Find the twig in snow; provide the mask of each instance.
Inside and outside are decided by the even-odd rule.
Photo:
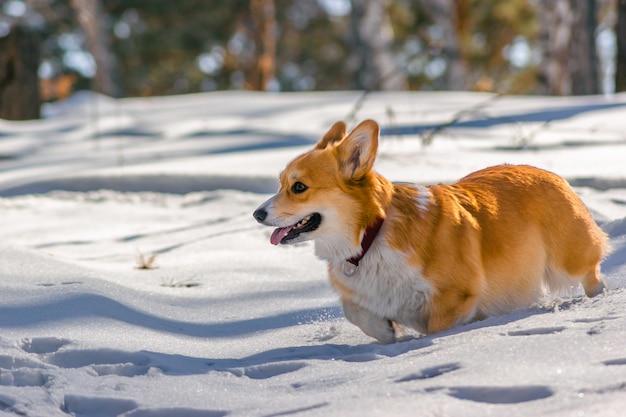
[[[136,266],[137,269],[146,270],[156,269],[157,267],[155,264],[156,259],[157,255],[156,253],[152,253],[151,255],[147,256],[142,253],[143,252],[138,251],[137,265]]]
[[[425,147],[431,144],[436,134],[437,134],[445,129],[454,125],[461,121],[464,118],[471,115],[474,115],[489,105],[494,101],[502,97],[505,94],[500,92],[467,109],[463,109],[456,113],[450,121],[438,125],[422,134],[420,134],[422,143]]]

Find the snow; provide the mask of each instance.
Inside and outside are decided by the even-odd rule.
[[[410,334],[394,345],[379,345],[344,319],[338,301],[327,280],[324,263],[314,257],[311,243],[276,248],[270,244],[271,229],[257,225],[250,213],[276,190],[277,175],[288,161],[314,144],[336,120],[348,118],[362,93],[352,92],[273,94],[222,92],[174,97],[116,100],[83,92],[45,109],[46,120],[0,124],[0,415],[168,417],[245,416],[532,416],[623,416],[626,399],[626,97],[511,97],[469,93],[379,93],[367,95],[351,124],[374,117],[384,128],[376,169],[393,180],[423,184],[452,181],[485,166],[502,163],[527,163],[556,172],[568,178],[610,237],[613,250],[602,265],[610,291],[590,300],[579,290],[561,298],[429,336]],[[429,147],[421,145],[428,132],[464,112],[457,123],[437,131]]]

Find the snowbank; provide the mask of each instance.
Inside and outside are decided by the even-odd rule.
[[[325,276],[325,265],[314,257],[309,243],[277,248],[269,244],[270,231],[256,224],[250,213],[276,188],[276,179],[284,164],[313,144],[334,121],[348,117],[360,93],[261,94],[230,92],[164,98],[116,100],[84,93],[46,109],[47,120],[0,125],[0,415],[157,417],[325,415],[438,416],[621,416],[626,403],[626,173],[623,162],[626,155],[626,96],[569,98],[503,97],[466,93],[383,93],[368,96],[355,119],[375,118],[384,126],[377,169],[392,179],[428,183],[455,180],[473,170],[496,163],[529,163],[567,176],[609,236],[614,250],[602,265],[611,291],[591,300],[574,291],[571,296],[425,337],[410,334],[398,344],[378,345],[346,321]]]

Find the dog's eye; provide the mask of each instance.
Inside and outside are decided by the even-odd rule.
[[[306,185],[300,182],[295,182],[291,188],[291,191],[296,194],[302,193],[303,192],[307,190],[308,188]]]

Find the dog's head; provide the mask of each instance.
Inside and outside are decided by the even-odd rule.
[[[346,135],[346,125],[342,122],[336,122],[313,149],[291,161],[280,175],[280,191],[264,203],[252,215],[261,224],[277,227],[270,239],[272,244],[290,244],[315,239],[317,255],[325,259],[336,257],[350,258],[359,252],[362,233],[375,218],[382,215],[382,210],[373,199],[373,195],[379,193],[380,184],[372,169],[377,152],[379,128],[376,122],[367,119]]]

